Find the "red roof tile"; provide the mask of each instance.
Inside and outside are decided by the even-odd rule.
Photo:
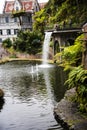
[[[23,9],[26,11],[28,11],[32,10],[33,2],[32,1],[28,2],[24,1],[26,2],[22,2]]]
[[[9,13],[13,11],[14,5],[14,1],[6,1],[5,5],[4,10],[5,13]],[[22,2],[22,8],[27,12],[32,10],[33,6],[33,2],[31,0],[30,2],[26,1],[22,1],[21,4]]]
[[[6,1],[4,11],[8,13],[12,11],[13,9],[14,1]]]

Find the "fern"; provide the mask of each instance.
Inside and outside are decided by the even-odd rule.
[[[75,67],[70,71],[68,79],[65,83],[66,84],[68,84],[69,88],[76,87],[77,97],[77,102],[79,102],[81,112],[82,111],[86,111],[87,113],[87,106],[86,108],[87,100],[87,70],[84,70],[82,66],[78,66],[80,67]]]

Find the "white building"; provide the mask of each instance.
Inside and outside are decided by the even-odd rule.
[[[3,13],[1,14],[0,15],[0,43],[7,38],[10,38],[12,41],[17,35],[17,33],[19,29],[25,30],[26,29],[32,30],[32,26],[33,20],[32,22],[32,17],[34,13],[40,10],[40,8],[37,0],[16,0],[12,1],[6,1],[4,7]],[[21,15],[19,18],[18,15]],[[13,19],[13,15],[15,16]]]

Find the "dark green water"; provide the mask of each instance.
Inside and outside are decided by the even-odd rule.
[[[66,78],[66,74],[63,72],[62,68],[60,68],[54,65],[52,65],[49,67],[45,68],[41,67],[39,63],[26,61],[14,61],[16,62],[11,62],[0,65],[0,88],[4,90],[5,94],[4,101],[5,99],[5,103],[0,103],[1,106],[0,107],[1,110],[0,115],[0,130],[48,130],[63,130],[59,124],[58,124],[54,118],[53,111],[54,107],[58,101],[59,101],[63,98],[65,91],[64,82]]]

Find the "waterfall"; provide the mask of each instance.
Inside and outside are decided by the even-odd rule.
[[[52,32],[47,32],[46,31],[45,36],[43,47],[43,52],[41,53],[43,53],[42,57],[43,61],[42,64],[45,64],[43,65],[47,64],[47,61],[49,53],[49,44],[51,37]]]

